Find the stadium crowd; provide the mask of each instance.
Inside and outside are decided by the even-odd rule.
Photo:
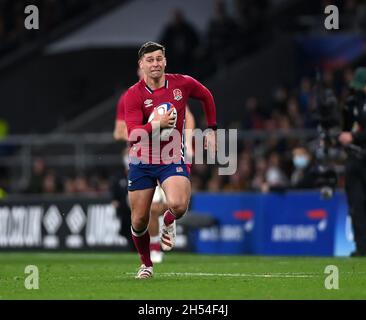
[[[262,105],[259,97],[248,97],[243,104],[244,114],[239,120],[232,123],[228,128],[237,128],[245,131],[249,135],[250,130],[258,130],[266,133],[265,138],[243,138],[239,140],[238,151],[238,170],[233,176],[218,176],[216,167],[197,165],[193,166],[192,179],[192,185],[195,190],[222,191],[254,191],[285,190],[291,188],[315,188],[314,184],[310,183],[304,185],[296,181],[296,176],[301,168],[295,166],[295,149],[302,148],[309,156],[307,167],[314,165],[316,148],[316,136],[308,137],[299,131],[300,135],[293,135],[294,130],[316,129],[318,124],[316,118],[317,114],[316,110],[317,106],[314,90],[314,79],[305,76],[295,88],[291,89],[284,87],[279,87],[274,90],[272,100],[268,106]],[[338,71],[324,70],[323,80],[326,87],[333,89],[342,105],[348,93],[348,85],[352,78],[352,68],[347,68]],[[334,160],[332,164],[336,167],[345,159],[341,148],[333,150]],[[343,187],[344,181],[342,174],[340,174],[339,187]]]

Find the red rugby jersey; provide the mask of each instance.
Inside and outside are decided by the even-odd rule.
[[[199,82],[190,76],[178,74],[165,74],[165,85],[159,89],[153,90],[147,85],[143,79],[138,82],[127,90],[124,100],[125,108],[125,119],[128,131],[130,146],[130,156],[139,158],[146,163],[168,163],[184,160],[183,134],[186,105],[189,98],[197,99],[201,101],[205,112],[208,126],[212,126],[216,125],[216,110],[213,97],[209,90]],[[173,104],[177,112],[177,120],[175,128],[180,134],[179,146],[177,138],[169,155],[163,152],[164,147],[173,140],[171,136],[169,141],[160,141],[160,152],[158,153],[152,149],[151,135],[152,131],[151,123],[148,123],[148,119],[154,108],[161,104],[168,102]],[[143,141],[139,139],[133,140],[131,136],[131,132],[136,129],[144,129],[149,135],[149,141]]]

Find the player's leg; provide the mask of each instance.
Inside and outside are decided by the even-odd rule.
[[[153,264],[150,257],[150,236],[148,230],[151,204],[156,185],[156,180],[150,175],[147,167],[142,165],[134,165],[130,164],[129,168],[128,179],[129,180],[128,193],[131,211],[131,228],[132,238],[141,260],[142,264],[137,274],[136,278],[148,278],[152,276],[153,272],[152,268]]]
[[[161,240],[161,245],[163,250],[168,251],[174,247],[176,234],[176,220],[180,218],[187,212],[191,193],[191,185],[188,173],[184,166],[173,166],[168,171],[174,170],[170,176],[164,178],[164,180],[161,184],[167,199],[168,210],[165,212],[163,222]],[[180,168],[183,167],[184,171],[176,170]],[[179,175],[175,175],[178,173],[179,171]]]
[[[160,246],[159,223],[159,217],[164,214],[167,209],[166,198],[164,193],[161,187],[157,185],[152,202],[149,226],[148,228],[150,236],[150,251],[151,259],[153,263],[161,263],[163,259],[163,253]]]
[[[131,228],[132,238],[136,248],[141,260],[142,265],[147,268],[149,268],[153,266],[150,256],[150,236],[148,230],[151,203],[154,191],[153,187],[152,189],[137,190],[133,191],[129,191],[129,200],[131,208]],[[152,276],[152,269],[150,270],[146,270],[143,272],[151,273]],[[146,278],[150,275],[146,274]]]

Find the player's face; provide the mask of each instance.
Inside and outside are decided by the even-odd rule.
[[[153,52],[144,54],[139,63],[142,70],[144,74],[148,77],[153,79],[157,79],[161,77],[164,74],[166,65],[166,59],[162,51],[158,50]]]

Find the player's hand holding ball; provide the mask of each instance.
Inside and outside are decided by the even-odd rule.
[[[160,114],[156,108],[154,111],[154,118],[153,116],[154,121],[160,122],[160,128],[162,129],[167,128],[171,128],[175,126],[176,118],[176,114],[173,113],[174,108],[170,109],[170,110],[163,114]]]
[[[177,112],[174,106],[170,103],[164,103],[156,107],[153,113],[152,113],[147,121],[152,123],[152,128],[155,133],[158,128],[160,128],[160,139],[164,140],[168,139],[175,127],[177,119]]]

